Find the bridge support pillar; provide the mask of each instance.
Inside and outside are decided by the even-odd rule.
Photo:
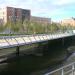
[[[16,49],[16,56],[19,56],[19,46],[17,46]]]
[[[64,38],[62,38],[62,46],[64,46]]]

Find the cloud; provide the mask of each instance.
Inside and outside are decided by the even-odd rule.
[[[0,7],[3,6],[1,7],[6,6],[19,7],[19,8],[30,9],[31,10],[31,14],[36,16],[49,17],[54,18],[54,19],[59,17],[60,18],[66,17],[69,16],[75,16],[73,13],[75,13],[75,0],[0,0]]]

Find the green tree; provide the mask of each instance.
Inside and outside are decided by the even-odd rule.
[[[4,25],[0,25],[0,32],[3,32],[5,30],[5,26]]]

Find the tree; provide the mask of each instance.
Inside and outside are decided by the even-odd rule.
[[[5,26],[4,25],[0,25],[0,32],[3,32],[5,30]]]

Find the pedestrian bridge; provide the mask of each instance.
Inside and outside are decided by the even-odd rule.
[[[25,54],[27,50],[29,54],[29,50],[28,49],[26,50],[25,51],[26,47],[25,49],[26,45],[28,47],[30,45],[39,43],[43,43],[48,41],[61,39],[63,45],[64,43],[64,39],[68,38],[69,37],[75,36],[74,32],[73,34],[67,33],[64,33],[60,34],[46,34],[32,35],[23,35],[9,36],[0,36],[0,63],[4,62],[6,60],[7,62],[7,59],[10,59],[15,56],[19,56],[24,52]],[[39,57],[40,53],[36,51],[35,53],[34,51],[35,55],[38,55]],[[38,50],[42,51],[39,49],[38,49]]]
[[[73,36],[75,35],[73,32],[73,34],[67,33],[64,33],[60,34],[46,34],[32,35],[24,35],[10,36],[1,36],[0,39],[0,49],[12,47],[23,45],[35,43],[42,42],[46,41],[51,40],[62,38]]]

